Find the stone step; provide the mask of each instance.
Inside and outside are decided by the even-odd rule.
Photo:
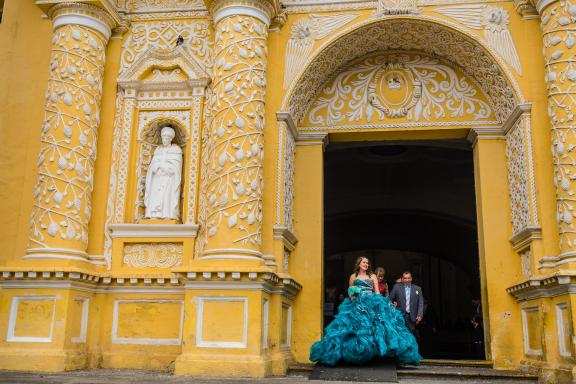
[[[513,384],[534,383],[538,382],[539,377],[518,371],[502,370],[495,370],[491,361],[442,360],[432,360],[428,359],[422,361],[422,365],[418,367],[404,366],[398,367],[397,374],[401,382],[407,379],[424,382],[430,380],[441,382],[445,380],[449,382],[460,380],[488,383],[500,383]],[[293,376],[308,377],[314,368],[314,364],[308,364],[294,363],[289,366],[288,376]]]
[[[487,366],[477,366],[461,364],[434,364],[428,362],[418,367],[413,367],[403,366],[398,368],[397,373],[399,378],[404,379],[408,378],[435,379],[449,379],[476,380],[489,381],[495,383],[537,383],[539,377],[518,371],[504,370],[497,370]]]

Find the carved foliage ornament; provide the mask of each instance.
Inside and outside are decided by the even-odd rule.
[[[205,21],[196,21],[178,20],[176,21],[161,21],[135,22],[131,24],[131,32],[124,44],[123,51],[121,57],[121,74],[135,62],[141,55],[144,52],[151,47],[161,50],[168,50],[173,48],[179,35],[184,38],[184,47],[188,51],[208,68],[210,67],[213,55],[213,50],[209,28],[209,22]]]
[[[123,261],[125,265],[135,268],[168,268],[178,266],[182,264],[183,256],[183,247],[182,243],[137,243],[135,244],[126,244],[124,247],[124,256]]]
[[[510,201],[511,209],[511,218],[513,229],[513,233],[516,234],[531,225],[529,194],[529,183],[527,171],[527,161],[525,152],[526,136],[524,125],[521,118],[511,130],[508,134],[506,140],[506,151],[508,171]]]
[[[559,1],[545,8],[541,17],[541,24],[543,33],[546,74],[545,78],[548,92],[548,112],[550,116],[552,131],[552,149],[554,160],[554,179],[556,188],[557,216],[560,229],[560,245],[561,253],[571,253],[576,251],[576,230],[574,222],[576,215],[576,206],[574,202],[576,194],[576,130],[574,126],[576,111],[576,61],[574,57],[576,42],[576,5],[566,1]]]
[[[91,194],[93,187],[93,172],[96,155],[97,131],[99,124],[103,69],[105,58],[105,42],[100,34],[88,28],[76,25],[65,25],[55,30],[53,35],[49,77],[45,105],[45,117],[42,129],[40,155],[38,161],[38,181],[34,190],[34,206],[32,214],[30,243],[32,247],[49,247],[51,243],[50,237],[65,240],[67,248],[85,251],[88,239],[88,225],[91,213]]]
[[[493,117],[492,111],[480,89],[472,81],[453,69],[441,60],[410,53],[389,53],[374,55],[360,61],[353,62],[332,81],[324,87],[323,91],[313,103],[304,125],[330,125],[362,122],[360,121],[374,122],[378,120],[403,118],[414,121],[451,120],[464,117],[470,120],[488,119]]]
[[[461,68],[464,73],[481,85],[498,120],[502,122],[509,116],[517,102],[516,85],[509,82],[508,78],[504,75],[500,66],[484,48],[463,33],[428,20],[387,19],[357,28],[324,47],[319,47],[320,52],[301,75],[298,82],[292,85],[282,108],[291,112],[296,122],[300,122],[308,109],[310,101],[316,99],[315,95],[322,90],[322,85],[334,74],[342,71],[352,59],[365,56],[374,50],[415,51],[435,57],[442,57],[453,63],[454,67]]]
[[[124,1],[125,3],[124,7],[129,11],[160,11],[180,9],[184,10],[193,8],[194,9],[200,8],[204,8],[204,4],[202,0],[119,0],[120,2]]]
[[[267,43],[267,26],[256,18],[240,16],[226,17],[217,25],[215,72],[211,105],[213,116],[209,138],[209,161],[206,192],[208,196],[205,229],[209,237],[218,237],[233,233],[231,242],[222,238],[208,243],[217,246],[232,246],[259,249],[261,242],[263,175],[262,168],[263,154]],[[229,230],[219,234],[219,229],[224,225]]]

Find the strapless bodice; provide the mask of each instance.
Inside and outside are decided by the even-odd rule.
[[[361,289],[363,294],[368,293],[373,293],[374,291],[374,283],[372,279],[365,279],[356,278],[353,284]]]

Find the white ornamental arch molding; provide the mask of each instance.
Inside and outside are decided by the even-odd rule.
[[[539,231],[538,212],[533,168],[530,120],[530,109],[508,64],[477,35],[450,21],[423,15],[383,15],[350,26],[335,34],[308,55],[309,59],[295,75],[285,94],[281,108],[277,115],[279,122],[279,148],[277,170],[277,185],[275,229],[280,234],[291,232],[293,223],[293,160],[296,149],[295,142],[300,136],[306,137],[306,131],[300,128],[312,104],[325,87],[352,63],[371,55],[390,52],[411,52],[438,59],[459,70],[481,88],[496,119],[493,134],[499,134],[506,139],[507,166],[509,177],[509,190],[511,205],[511,221],[513,225],[513,246],[518,250],[518,244],[525,244],[524,238]]]
[[[182,192],[186,196],[185,203],[181,204],[182,226],[195,227],[197,184],[196,177],[189,177],[198,173],[202,119],[201,114],[207,88],[211,80],[209,67],[188,47],[184,45],[167,48],[149,47],[126,67],[122,69],[117,81],[118,87],[114,125],[112,157],[105,226],[104,256],[110,269],[113,237],[118,237],[112,232],[125,226],[133,226],[141,216],[143,191],[142,182],[147,164],[158,141],[158,124],[169,123],[177,130],[176,142],[183,148],[187,164],[184,170],[186,185],[182,185]],[[137,195],[135,201],[126,202],[130,171],[130,153],[135,151],[139,153],[137,172]],[[134,207],[134,222],[127,221],[126,207]]]
[[[324,85],[344,68],[349,62],[377,51],[408,51],[419,52],[448,61],[482,86],[483,90],[488,98],[497,120],[501,123],[507,120],[516,106],[524,103],[524,97],[508,65],[489,47],[477,36],[454,23],[430,16],[418,15],[383,16],[353,25],[336,34],[320,46],[310,56],[310,60],[294,78],[285,95],[281,110],[290,114],[296,126],[303,120],[310,104],[316,97]]]

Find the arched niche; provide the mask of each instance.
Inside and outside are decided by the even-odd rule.
[[[187,148],[189,140],[189,129],[185,128],[187,123],[175,117],[171,117],[161,116],[141,125],[138,134],[138,139],[137,149],[138,155],[136,183],[136,196],[134,216],[136,223],[144,218],[145,208],[144,200],[145,192],[145,186],[147,174],[155,150],[161,143],[161,130],[165,127],[169,126],[173,128],[175,132],[175,136],[172,143],[177,144],[182,150],[182,160],[183,164],[189,163],[189,152]],[[184,186],[188,184],[188,179],[195,175],[188,175],[183,166],[181,177],[180,199],[179,210],[181,218],[183,213],[184,203]]]
[[[185,45],[165,49],[151,47],[139,53],[127,67],[123,67],[117,80],[118,85],[109,189],[105,224],[108,229],[105,233],[104,253],[109,266],[112,258],[113,238],[122,238],[121,231],[128,229],[133,232],[144,231],[146,226],[140,223],[143,211],[143,198],[144,190],[142,182],[154,148],[159,142],[157,128],[166,123],[172,125],[177,133],[176,141],[183,149],[183,175],[181,189],[183,198],[180,211],[181,221],[174,225],[183,227],[174,230],[190,231],[195,237],[197,209],[198,184],[196,176],[200,167],[200,150],[203,121],[202,107],[205,102],[206,90],[211,80],[208,68]]]

